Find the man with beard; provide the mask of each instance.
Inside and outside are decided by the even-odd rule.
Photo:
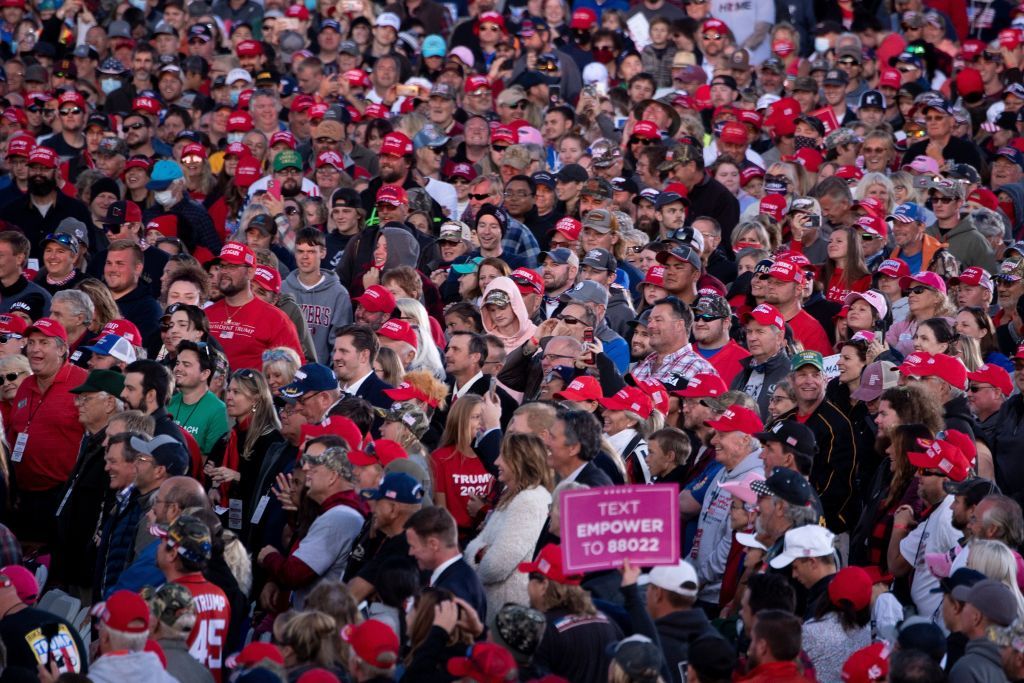
[[[209,388],[209,382],[214,370],[214,360],[207,347],[184,339],[179,345],[173,372],[177,392],[170,400],[167,411],[181,428],[198,440],[201,453],[209,455],[217,441],[227,432],[228,428],[224,403]]]
[[[85,147],[85,137],[84,132],[87,115],[87,106],[83,97],[77,92],[72,90],[63,92],[58,99],[58,114],[60,118],[60,132],[49,137],[42,144],[56,151],[62,160],[69,161],[79,156]]]
[[[698,354],[710,362],[725,383],[729,384],[742,368],[741,361],[750,356],[749,352],[729,337],[732,312],[728,302],[723,296],[715,293],[707,293],[700,296],[693,306],[694,322],[692,333],[696,342],[695,348]]]
[[[201,262],[209,259],[221,249],[222,241],[207,210],[198,202],[190,198],[187,192],[183,172],[180,166],[172,161],[159,161],[154,165],[147,188],[152,190],[156,204],[145,211],[142,222],[146,222],[161,215],[172,214],[178,218],[178,238],[182,240],[189,252],[196,256]]]
[[[220,251],[221,266],[216,285],[224,297],[206,309],[211,332],[221,342],[232,369],[251,368],[262,369],[262,352],[278,346],[287,346],[303,357],[295,327],[283,312],[253,295],[251,281],[256,262],[255,255],[249,247],[237,242],[228,242]]]
[[[579,257],[567,248],[559,248],[541,254],[543,269],[543,278],[545,290],[542,312],[545,319],[550,318],[559,307],[561,295],[574,285],[579,269]]]
[[[162,309],[147,287],[139,285],[143,269],[143,257],[141,248],[136,242],[129,240],[114,240],[107,251],[103,273],[104,280],[118,306],[121,316],[134,322],[138,328],[146,346],[151,348],[159,343],[159,321],[162,314]]]
[[[41,259],[43,254],[43,236],[55,232],[63,219],[70,217],[78,219],[87,225],[91,224],[90,211],[84,203],[58,190],[58,155],[53,149],[37,146],[28,156],[28,194],[9,203],[0,209],[0,213],[8,223],[18,226],[31,243],[31,258]]]
[[[647,327],[650,314],[649,308],[639,315],[637,319],[628,323],[633,330],[629,339],[630,347],[630,371],[638,363],[648,356],[652,351],[650,344],[650,336]]]
[[[139,110],[135,110],[127,115],[123,121],[122,128],[124,132],[125,140],[132,156],[141,155],[152,159],[156,157],[170,156],[170,151],[168,147],[165,154],[156,149],[157,142],[153,138],[152,125],[150,119]],[[161,141],[161,145],[166,146]]]
[[[119,201],[111,204],[102,225],[106,236],[111,241],[126,240],[136,243],[142,249],[143,261],[143,270],[139,280],[154,298],[161,297],[161,281],[169,259],[167,253],[157,247],[151,247],[143,237],[142,212],[133,201]],[[102,280],[108,251],[103,250],[90,257],[87,274]]]

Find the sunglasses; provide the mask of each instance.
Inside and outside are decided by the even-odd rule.
[[[527,109],[528,103],[524,100],[522,100],[512,105],[506,105],[512,109]]]
[[[73,246],[72,237],[66,234],[48,234],[43,241],[48,242],[53,241],[70,248]]]
[[[922,286],[915,286],[910,289],[909,292],[911,294],[919,295],[925,292],[930,291],[930,288]]]
[[[147,124],[141,123],[137,123],[124,126],[125,130],[138,130],[147,127]]]
[[[492,145],[492,149],[495,151],[499,152],[503,152],[507,149],[507,145]]]
[[[287,215],[297,215],[299,212],[298,208],[294,206],[286,206],[284,210]]]
[[[657,141],[653,139],[642,139],[634,136],[629,139],[629,144],[641,144],[647,146],[655,144]]]
[[[8,373],[0,376],[0,386],[8,382],[13,382],[24,373],[17,372],[12,373]]]
[[[933,196],[931,199],[933,203],[945,204],[949,204],[957,201],[956,198],[940,196]]]
[[[981,386],[983,385],[972,385],[967,389],[971,393],[977,393],[985,389],[994,388],[993,386],[989,385]]]
[[[25,338],[21,335],[15,334],[0,334],[0,344],[5,344],[13,340],[19,340]]]
[[[76,115],[82,113],[82,109],[78,107],[71,107],[73,108],[61,109],[59,111],[60,116],[67,116]]]
[[[718,316],[707,314],[700,314],[694,316],[696,321],[697,320],[705,322],[710,322],[724,319],[724,316]]]
[[[704,33],[703,36],[704,39],[707,40],[717,41],[722,39],[723,35],[719,33]]]
[[[478,201],[483,201],[489,198],[490,194],[485,193],[483,194],[469,193],[467,196],[471,199]]]
[[[567,315],[556,316],[557,319],[569,325],[577,325],[584,324],[583,321],[575,317]]]

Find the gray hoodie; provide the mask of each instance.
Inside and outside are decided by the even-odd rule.
[[[297,270],[291,272],[282,284],[282,294],[290,294],[302,310],[306,325],[311,333],[318,362],[330,366],[335,336],[338,328],[352,322],[353,318],[353,310],[349,294],[334,271],[321,269],[322,280],[316,285],[309,289],[299,281]]]

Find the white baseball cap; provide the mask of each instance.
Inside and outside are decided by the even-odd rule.
[[[776,569],[780,569],[789,565],[797,558],[823,557],[834,553],[834,534],[826,528],[816,525],[808,525],[788,530],[785,535],[783,552],[770,561],[770,566]]]
[[[397,14],[390,12],[384,12],[377,17],[376,24],[378,26],[387,26],[393,28],[396,32],[400,30],[401,20]]]
[[[236,68],[229,71],[226,77],[226,83],[229,85],[239,81],[243,81],[247,83],[253,83],[253,77],[247,70],[240,68]]]
[[[696,598],[699,588],[698,576],[693,566],[684,560],[680,560],[677,565],[658,566],[653,568],[648,575],[648,582],[663,589],[688,598]]]

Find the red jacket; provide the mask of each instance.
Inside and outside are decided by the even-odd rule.
[[[747,675],[734,678],[735,683],[809,683],[807,679],[796,662],[788,661],[786,662],[772,662],[759,665]]]

